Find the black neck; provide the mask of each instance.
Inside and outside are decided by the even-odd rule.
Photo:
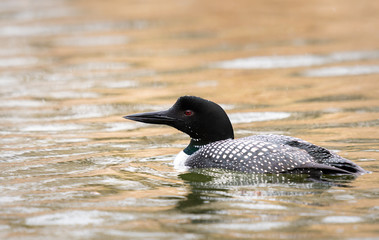
[[[209,143],[210,142],[205,142],[201,140],[195,139],[191,139],[190,143],[189,144],[189,145],[182,151],[188,155],[190,155],[194,153],[198,150],[203,146]]]

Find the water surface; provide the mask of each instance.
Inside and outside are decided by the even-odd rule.
[[[379,66],[378,4],[373,1],[288,1],[284,2],[254,1],[221,2],[215,1],[73,1],[59,0],[49,1],[5,0],[0,3],[0,134],[0,239],[297,239],[378,239],[379,206],[378,202]],[[171,164],[175,156],[189,141],[188,137],[169,127],[141,124],[125,120],[122,116],[138,112],[166,109],[181,95],[197,95],[220,103],[228,113],[234,125],[236,137],[271,133],[295,136],[326,147],[373,172],[357,178],[325,176],[324,181],[314,181],[306,176],[270,175],[249,175],[213,170],[190,172],[176,172]]]

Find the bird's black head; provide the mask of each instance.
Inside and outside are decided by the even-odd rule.
[[[181,96],[170,109],[164,111],[144,113],[129,115],[123,118],[146,123],[157,124],[163,124],[171,126],[187,134],[200,145],[206,144],[212,142],[230,138],[234,138],[233,128],[227,115],[223,109],[216,103],[194,96]]]

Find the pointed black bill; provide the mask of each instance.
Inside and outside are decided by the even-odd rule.
[[[159,111],[157,112],[153,112],[141,113],[124,116],[123,118],[131,120],[145,123],[156,124],[161,124],[172,125],[178,119],[168,116],[168,111]]]

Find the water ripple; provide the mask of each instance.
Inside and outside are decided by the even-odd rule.
[[[30,217],[25,220],[26,225],[36,226],[57,225],[94,225],[107,224],[105,223],[111,224],[108,220],[132,220],[135,218],[131,214],[121,213],[114,213],[96,210],[90,211],[76,210],[72,210],[74,211],[69,211],[57,213],[41,215],[40,216]]]
[[[285,68],[302,67],[320,65],[342,62],[351,61],[374,59],[379,59],[379,51],[348,51],[346,52],[337,52],[328,54],[320,55],[314,54],[298,55],[276,56],[261,56],[245,58],[241,58],[232,60],[217,62],[210,65],[214,68],[231,69],[264,69]]]
[[[39,62],[37,58],[29,57],[18,57],[16,58],[12,58],[0,59],[0,67],[4,68],[5,67],[13,67],[24,66],[33,65]]]
[[[29,25],[23,26],[11,25],[0,27],[0,35],[8,37],[35,36],[47,36],[60,35],[64,33],[72,34],[75,33],[87,33],[103,31],[109,31],[117,29],[143,29],[147,27],[148,23],[142,20],[134,20],[136,21],[112,22],[100,22],[86,23],[71,25]]]
[[[123,36],[79,36],[81,37],[75,36],[77,37],[64,38],[57,41],[58,45],[73,46],[78,46],[82,47],[93,46],[100,46],[113,45],[124,44],[128,43],[129,39],[127,37]]]
[[[360,217],[354,216],[327,216],[329,217],[325,217],[322,221],[325,223],[354,223],[361,222],[364,220]]]
[[[360,66],[341,66],[329,67],[314,69],[304,71],[301,75],[303,75],[309,77],[325,77],[346,76],[361,75],[374,74],[378,74],[379,72],[379,65],[362,65]]]
[[[247,112],[243,113],[235,113],[229,114],[229,118],[233,124],[244,123],[249,123],[253,122],[262,121],[277,120],[287,118],[291,116],[291,114],[286,112]]]

